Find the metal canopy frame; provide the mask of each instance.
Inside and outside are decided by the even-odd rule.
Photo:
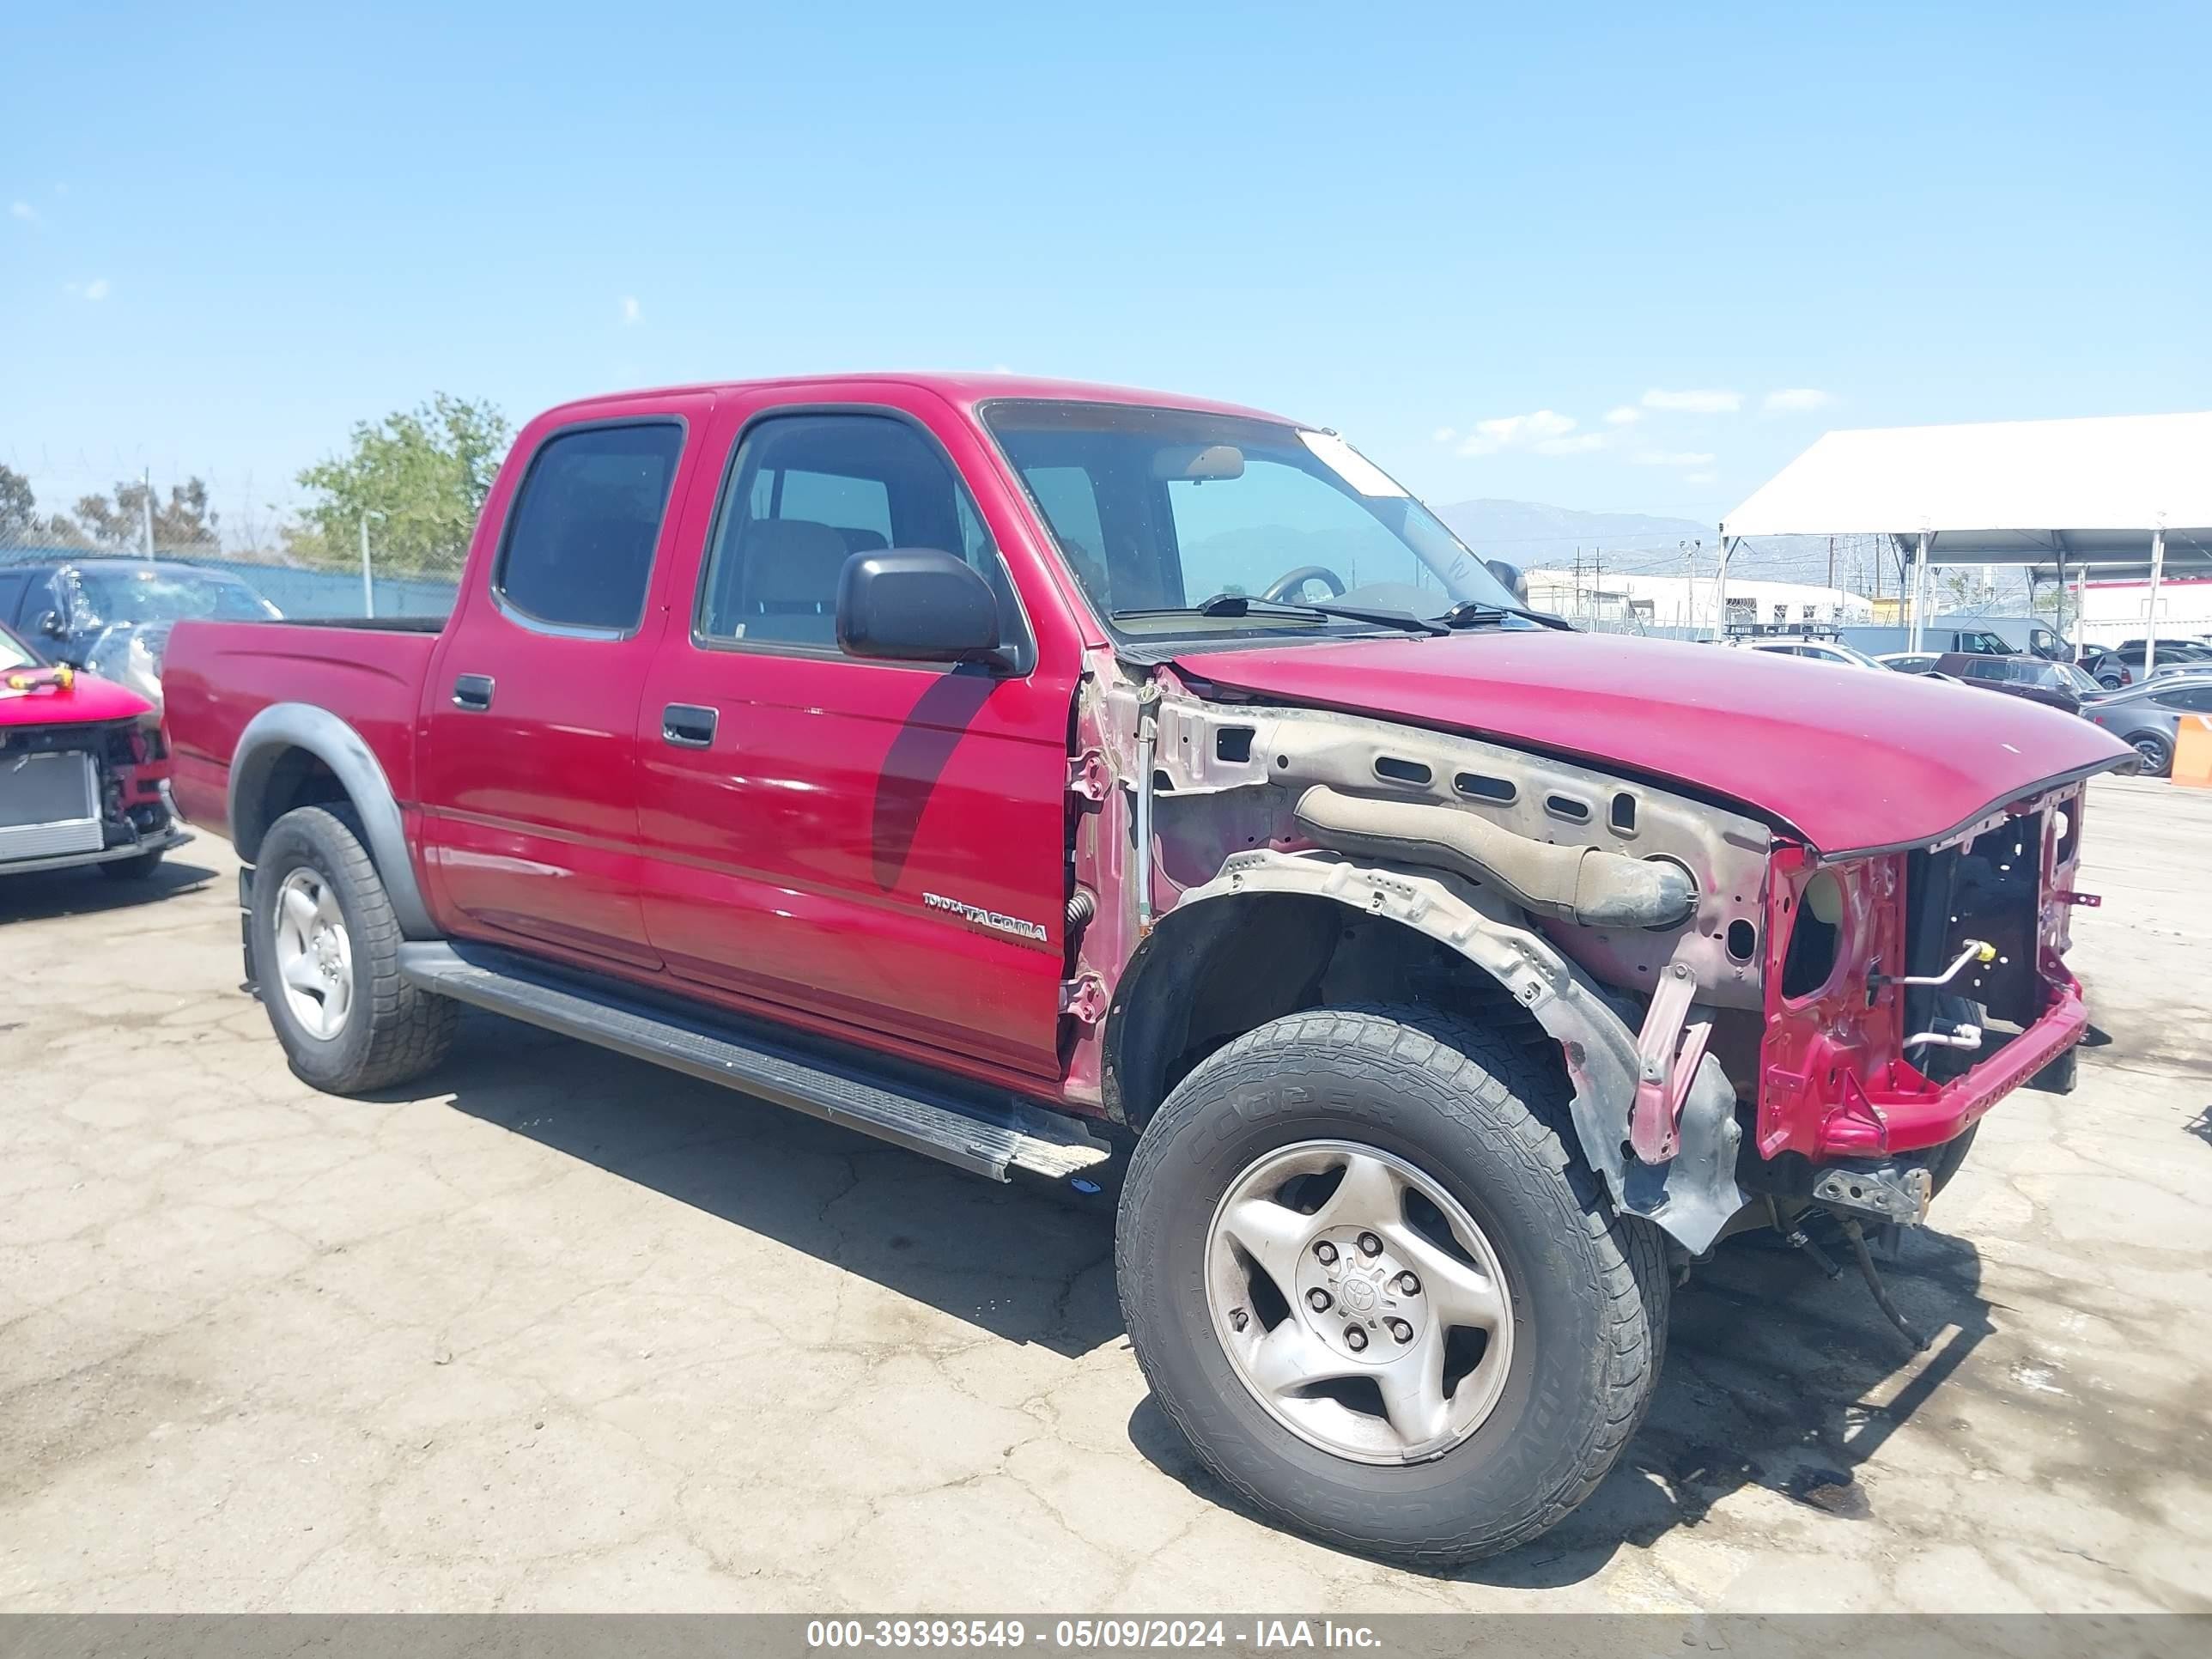
[[[2027,569],[2031,588],[2047,574],[2078,585],[2092,568],[2147,581],[2152,590],[2145,633],[2156,650],[2158,586],[2174,573],[2212,574],[2212,411],[1835,430],[1825,434],[1739,506],[1720,526],[1722,582],[1736,545],[1749,536],[1876,535],[1899,551],[1914,645],[1923,641],[1929,565],[1997,564]]]
[[[2076,592],[2075,653],[2080,657],[2079,622],[2089,572],[2100,569],[2110,579],[2146,580],[2148,587],[2145,623],[2146,672],[2154,667],[2158,631],[2157,608],[2160,586],[2168,575],[2212,576],[2212,526],[2172,531],[2160,522],[2142,531],[2081,530],[1940,532],[1928,529],[1887,534],[1897,557],[1908,616],[1910,650],[1922,649],[1927,605],[1927,572],[1933,566],[2001,564],[2021,568],[2028,575],[2031,594],[2043,580],[2055,580],[2062,592],[2071,580]],[[1717,603],[1725,625],[1728,568],[1735,549],[1747,538],[1723,532],[1720,538]]]

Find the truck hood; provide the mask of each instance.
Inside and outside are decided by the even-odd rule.
[[[1271,701],[1329,708],[1472,734],[1680,783],[1741,803],[1798,832],[1812,848],[1829,855],[1920,845],[1945,837],[2011,800],[2130,762],[2130,750],[2087,721],[2015,698],[1959,684],[1709,645],[1593,634],[1492,629],[1444,637],[1396,638],[1176,653],[1176,668],[1198,680]]]
[[[73,684],[66,690],[49,684],[19,692],[7,688],[6,674],[41,675],[48,671],[28,668],[0,672],[0,729],[99,722],[139,717],[151,712],[152,704],[126,688],[82,672],[76,673]]]

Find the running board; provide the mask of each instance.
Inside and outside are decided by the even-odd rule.
[[[425,990],[755,1096],[1002,1182],[1014,1167],[1058,1180],[1107,1160],[1111,1148],[1088,1135],[1079,1121],[1002,1096],[989,1104],[933,1089],[885,1083],[703,1012],[679,1012],[637,996],[540,973],[528,960],[496,948],[408,942],[400,947],[398,963],[403,977]]]

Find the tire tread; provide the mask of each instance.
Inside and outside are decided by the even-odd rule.
[[[1526,1156],[1493,1158],[1494,1166],[1588,1243],[1576,1255],[1587,1271],[1583,1292],[1604,1312],[1603,1410],[1590,1414],[1578,1442],[1556,1465],[1559,1478],[1520,1512],[1476,1523],[1460,1534],[1378,1549],[1374,1543],[1299,1516],[1287,1517],[1324,1541],[1380,1553],[1420,1568],[1439,1569],[1513,1547],[1547,1531],[1586,1500],[1616,1463],[1644,1419],[1663,1363],[1670,1285],[1663,1238],[1649,1223],[1616,1215],[1601,1183],[1577,1153],[1567,1105],[1570,1087],[1550,1044],[1530,1046],[1520,1034],[1438,1008],[1358,1004],[1287,1015],[1239,1036],[1197,1066],[1164,1104],[1140,1143],[1127,1176],[1128,1206],[1142,1208],[1163,1163],[1154,1138],[1195,1085],[1233,1084],[1240,1075],[1274,1070],[1296,1049],[1327,1048],[1339,1066],[1358,1066],[1400,1085],[1409,1066],[1426,1082],[1425,1101],[1454,1118],[1480,1142],[1509,1136]],[[1279,1513],[1248,1479],[1210,1454],[1192,1423],[1156,1389],[1160,1403],[1212,1472],[1256,1508]],[[1133,1228],[1117,1228],[1116,1267],[1127,1295],[1138,1279]]]
[[[349,803],[295,808],[271,826],[264,847],[289,826],[333,866],[325,872],[344,884],[356,913],[354,950],[356,963],[365,966],[362,985],[370,1037],[364,1053],[337,1078],[315,1080],[318,1086],[339,1094],[367,1093],[410,1080],[441,1064],[453,1045],[459,1023],[459,1004],[413,985],[398,972],[398,951],[403,933],[373,860],[367,851],[362,823]]]

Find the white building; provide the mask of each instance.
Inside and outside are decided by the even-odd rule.
[[[1593,626],[1655,629],[1702,629],[1717,633],[1723,628],[1718,586],[1713,575],[1640,574],[1539,568],[1527,572],[1529,605]],[[1872,600],[1844,589],[1803,583],[1760,580],[1730,574],[1727,585],[1726,622],[1863,626],[1875,619]]]
[[[2092,574],[2067,586],[2067,614],[2079,617],[2079,635],[2083,644],[2112,646],[2147,636],[2151,613],[2151,588],[2148,580],[2101,579]],[[2212,578],[2202,576],[2166,576],[2157,588],[2156,622],[2158,637],[2212,635]]]

